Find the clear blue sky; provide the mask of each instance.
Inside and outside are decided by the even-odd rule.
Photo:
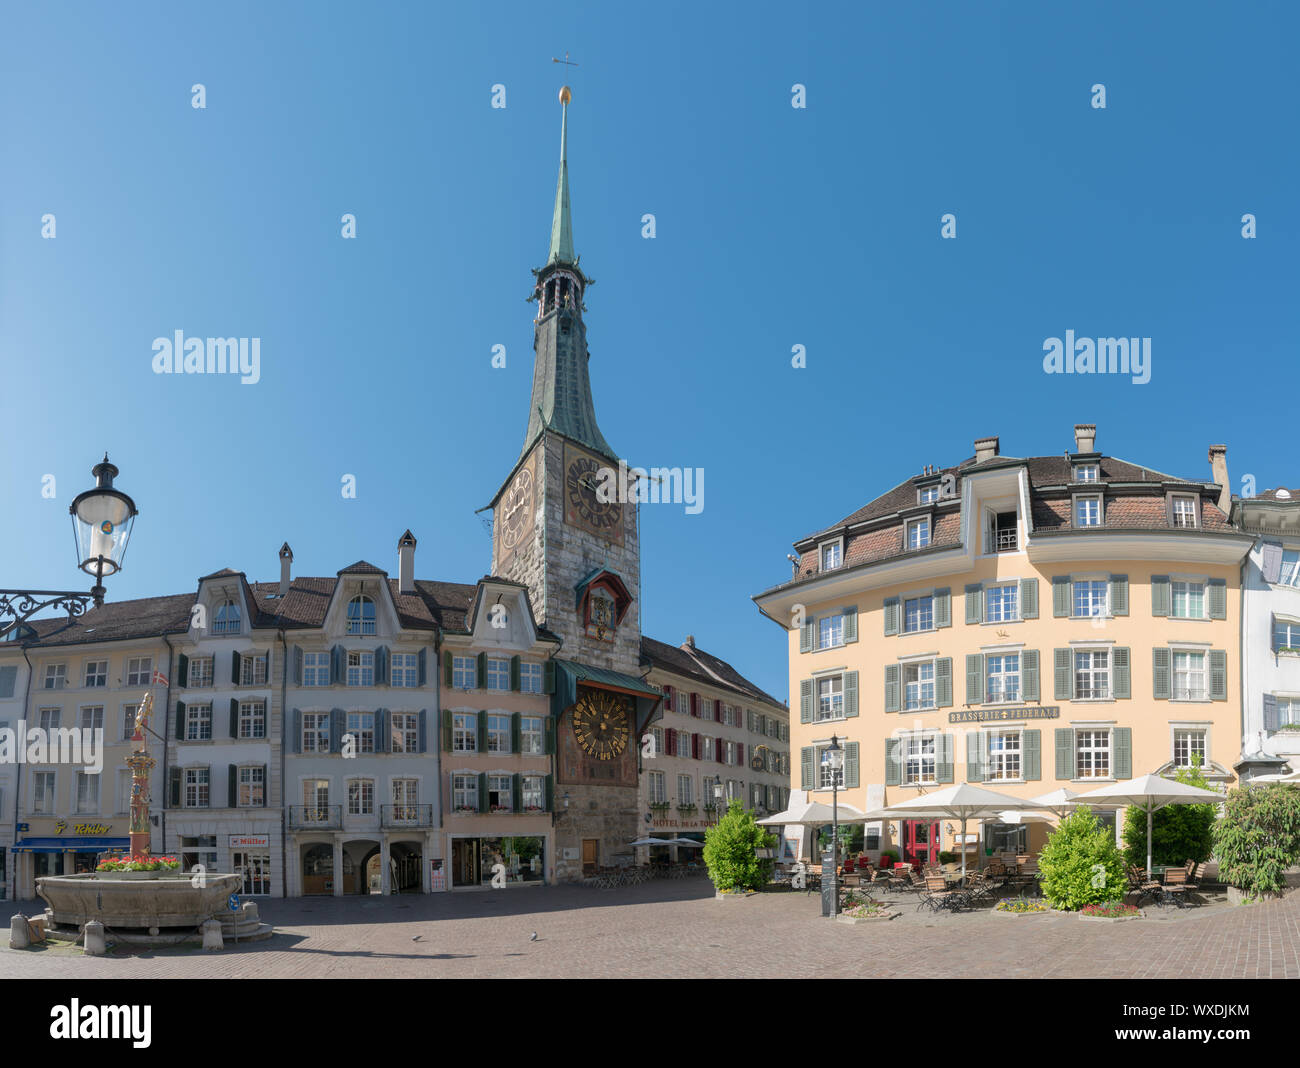
[[[787,692],[783,637],[748,598],[787,577],[790,544],[923,468],[969,457],[974,437],[997,433],[1012,456],[1066,451],[1075,421],[1096,421],[1101,450],[1178,474],[1208,478],[1207,445],[1225,441],[1232,478],[1295,485],[1297,155],[1294,4],[962,3],[892,4],[496,4],[14,4],[0,14],[0,350],[4,373],[3,586],[78,587],[67,507],[106,448],[142,512],[112,600],[193,589],[198,576],[228,565],[271,580],[280,542],[293,544],[298,573],[330,574],[361,557],[394,571],[398,535],[414,530],[420,576],[472,582],[490,566],[490,540],[479,516],[521,448],[531,380],[531,269],[544,261],[557,171],[560,83],[571,82],[570,157],[576,249],[597,283],[587,295],[592,384],[603,434],[632,464],[704,468],[705,511],[643,507],[644,631],[677,644],[688,632],[778,696]],[[1043,340],[1065,333],[1152,337],[1152,382],[1043,375]],[[261,383],[151,373],[152,340],[180,329],[188,335],[261,337]],[[567,78],[549,60],[568,49],[581,66]],[[940,215],[957,215],[957,240],[940,239]],[[342,213],[356,213],[358,239],[340,239]],[[1240,217],[1256,214],[1259,238],[1242,240]],[[342,474],[357,476],[357,500],[340,497]],[[792,345],[807,346],[807,369],[790,368]],[[1089,106],[1093,83],[1106,85],[1106,110]],[[807,109],[789,106],[794,83],[807,86]],[[57,215],[57,238],[41,239],[43,214]],[[644,212],[656,214],[657,238],[641,239]],[[192,84],[206,85],[206,110],[191,108]],[[494,344],[507,346],[507,369],[490,368]],[[506,109],[490,108],[493,84],[506,85]],[[41,498],[44,474],[57,476],[57,499]]]

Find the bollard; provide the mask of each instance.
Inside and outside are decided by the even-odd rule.
[[[84,939],[83,954],[90,956],[104,956],[107,951],[104,926],[100,921],[91,920],[84,925]]]
[[[10,949],[24,949],[29,948],[30,942],[27,918],[19,913],[11,917],[11,929],[9,945]]]
[[[212,918],[203,923],[201,927],[203,938],[202,949],[207,950],[218,951],[224,948],[221,925],[219,920]]]

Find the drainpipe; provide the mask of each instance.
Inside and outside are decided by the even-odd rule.
[[[17,765],[14,794],[14,822],[13,843],[17,844],[22,773],[25,761],[19,761]],[[30,701],[30,694],[34,669],[29,657],[26,645],[21,649],[28,666],[28,678],[23,706],[23,716],[25,720]],[[16,899],[17,875],[15,870],[6,881],[12,888],[11,899]],[[18,854],[14,854],[15,868]],[[20,744],[25,745],[25,737]]]
[[[279,757],[281,789],[281,843],[282,863],[281,867],[282,897],[287,898],[287,814],[286,795],[287,771],[286,760],[287,734],[289,722],[287,715],[287,681],[290,668],[284,629],[280,627],[278,633],[282,648],[281,727],[281,749]]]
[[[169,667],[163,703],[162,728],[163,750],[162,773],[162,786],[164,798],[161,808],[162,853],[166,854],[166,839],[167,829],[166,824],[169,786],[168,773],[168,747],[166,743],[167,726],[170,714],[170,680],[173,670],[178,666],[175,662],[175,650],[165,633],[161,636],[168,649],[168,661]]]

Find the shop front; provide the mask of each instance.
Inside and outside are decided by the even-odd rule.
[[[495,877],[499,885],[510,886],[545,882],[546,862],[546,840],[544,836],[476,837],[453,835],[450,841],[450,871],[452,889],[492,886]]]
[[[70,823],[64,820],[44,821],[43,825],[21,824],[18,839],[12,847],[15,867],[15,896],[21,899],[33,899],[36,895],[36,879],[47,876],[88,873],[95,870],[101,853],[128,850],[130,843],[124,820],[118,826],[113,822]]]

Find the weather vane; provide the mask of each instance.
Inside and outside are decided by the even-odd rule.
[[[577,66],[576,62],[571,62],[569,59],[569,53],[566,49],[565,58],[561,60],[552,56],[552,63],[560,63],[571,66]]]

